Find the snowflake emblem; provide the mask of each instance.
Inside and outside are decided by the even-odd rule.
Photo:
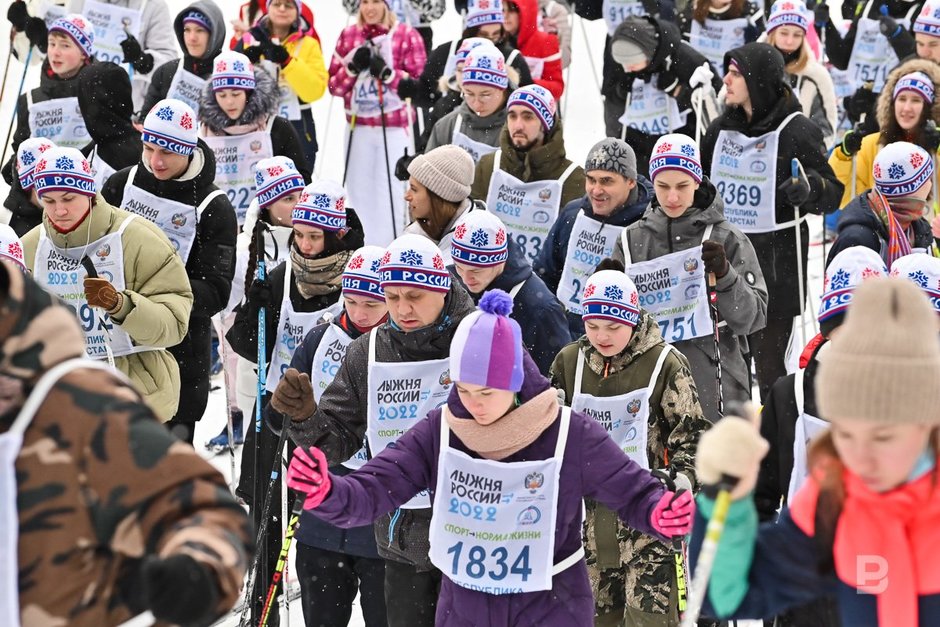
[[[862,276],[863,280],[868,279],[874,277],[882,276],[882,272],[880,270],[868,267],[862,270]],[[926,285],[923,286],[926,287]]]
[[[344,211],[345,202],[345,198],[341,197],[340,197],[336,200],[335,207],[336,211]]]
[[[476,59],[476,66],[481,69],[492,69],[492,64],[490,59],[484,56],[480,56],[482,57]]]
[[[423,262],[423,258],[420,254],[413,250],[409,250],[403,251],[400,255],[400,261],[408,265],[415,266],[420,266]]]
[[[936,8],[938,9],[934,10],[933,15],[934,18],[940,19],[940,8]],[[926,6],[925,9],[925,10],[929,10]]]
[[[349,269],[356,270],[361,269],[364,261],[363,255],[357,255],[353,257],[349,263]]]
[[[792,3],[786,2],[780,5],[781,10],[789,11],[794,9],[795,7]]]
[[[613,285],[605,286],[604,293],[605,298],[613,300],[620,300],[623,296],[623,292],[621,288]]]
[[[172,121],[173,117],[173,109],[169,106],[164,106],[155,113],[156,117],[164,121]]]
[[[836,290],[847,288],[849,285],[850,277],[849,273],[842,269],[840,269],[831,277],[830,281],[831,289]]]
[[[462,240],[466,234],[467,229],[465,224],[462,223],[456,227],[455,231],[455,235],[458,240]]]
[[[48,150],[48,149],[52,147],[51,143],[47,144],[41,144],[38,148],[38,152],[41,154]]]
[[[308,195],[306,203],[315,208],[320,209],[328,209],[332,204],[332,200],[328,194],[319,194]]]
[[[911,280],[923,289],[929,289],[929,279],[925,273],[921,270],[917,270],[909,275],[910,280]]]
[[[226,70],[226,65],[225,61],[220,61],[216,63],[215,68],[215,72],[222,72]]]
[[[490,5],[489,0],[479,0],[479,2],[477,6],[481,9],[488,9]]]
[[[256,183],[256,187],[260,187],[262,186],[264,182],[264,178],[262,173],[260,172],[256,172],[255,179]]]
[[[437,270],[444,270],[445,266],[442,257],[439,255],[435,255],[433,259],[433,267]]]
[[[505,63],[504,61],[501,57],[496,59],[496,69],[499,71],[505,71]]]
[[[82,169],[86,174],[90,174],[92,173],[92,169],[89,163],[85,160],[81,161]]]
[[[667,142],[661,144],[657,150],[656,149],[657,154],[662,154],[668,152],[672,150],[672,144],[671,144]]]
[[[636,306],[638,306],[639,303],[638,298],[638,293],[634,291],[635,292],[631,292],[630,297],[630,301],[631,305]]]
[[[72,21],[73,24],[84,30],[87,26],[85,21],[83,19],[79,18],[74,18]]]
[[[268,175],[272,177],[281,175],[284,169],[279,166],[274,166],[267,169]]]
[[[244,63],[240,61],[235,61],[233,64],[233,71],[238,72],[244,72],[246,68],[245,67]]]
[[[35,157],[32,153],[28,152],[24,152],[22,156],[21,161],[22,165],[31,165],[35,161]]]
[[[584,292],[583,296],[585,299],[591,297],[595,292],[596,288],[595,284],[588,284],[585,289]]]
[[[478,247],[483,247],[487,246],[489,240],[487,234],[484,229],[477,229],[471,234],[470,241],[471,245]]]
[[[21,246],[19,242],[13,242],[8,245],[8,252],[12,257],[17,258],[23,258],[23,251]]]
[[[389,263],[391,258],[391,256],[389,252],[385,252],[380,261],[380,265],[385,265]]]
[[[56,159],[55,166],[58,169],[74,169],[74,164],[73,160],[67,157],[63,156]]]
[[[889,178],[895,180],[899,179],[903,177],[905,173],[904,167],[900,164],[896,163],[892,163],[888,169],[888,174]]]
[[[495,244],[500,247],[506,240],[506,235],[504,229],[499,229],[496,234],[495,239]]]
[[[689,144],[685,144],[681,146],[680,151],[684,155],[690,157],[694,157],[695,150],[693,146]]]
[[[378,273],[379,271],[380,266],[382,262],[378,258],[371,263],[370,270],[373,273]]]
[[[193,122],[192,118],[188,113],[184,113],[181,118],[179,123],[181,127],[185,130],[192,130],[193,126]]]
[[[876,163],[873,168],[873,173],[876,178],[881,178],[882,176],[882,171],[880,166],[881,165]]]
[[[39,172],[44,170],[47,164],[47,163],[44,159],[39,161],[36,165],[35,169],[38,173]]]
[[[924,160],[923,156],[919,153],[916,152],[911,155],[910,160],[911,165],[916,169],[920,167],[923,164]]]

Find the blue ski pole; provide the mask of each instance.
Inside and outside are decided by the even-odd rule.
[[[2,154],[0,154],[0,164],[6,161],[6,152],[9,145],[18,110],[18,97],[22,93],[32,54],[35,46],[30,46],[24,64],[24,68],[17,94],[17,99],[14,103],[11,119],[5,141],[3,145]],[[11,50],[10,55],[13,55]]]

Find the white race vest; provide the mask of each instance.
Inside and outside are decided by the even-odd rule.
[[[648,386],[623,394],[605,397],[599,397],[581,392],[584,365],[586,361],[583,351],[579,351],[579,359],[577,364],[571,404],[571,409],[593,417],[607,432],[628,457],[645,469],[649,470],[648,446],[650,407],[650,398],[657,382],[665,360],[672,348],[671,344],[666,344],[660,352],[649,381]]]
[[[654,316],[666,341],[672,343],[704,336],[713,333],[701,245],[640,262],[632,262],[627,233],[625,229],[621,236],[624,252],[626,272],[636,285],[639,295],[639,306]],[[703,233],[702,241],[708,240],[713,230],[710,223]]]
[[[39,229],[39,238],[34,263],[33,276],[43,287],[63,300],[73,311],[82,325],[86,342],[86,355],[94,360],[107,358],[106,342],[109,333],[113,357],[119,357],[134,353],[155,350],[152,346],[135,346],[127,333],[118,325],[112,322],[109,314],[102,310],[95,310],[87,302],[84,287],[84,280],[87,274],[80,262],[83,255],[87,253],[100,277],[107,279],[119,293],[126,288],[122,236],[125,230],[136,216],[132,215],[124,219],[117,231],[106,235],[86,245],[61,250],[47,238],[44,227]]]
[[[804,369],[798,369],[794,374],[794,392],[798,415],[794,431],[793,456],[793,467],[790,478],[787,498],[787,502],[791,504],[795,495],[805,482],[808,476],[807,452],[811,441],[831,426],[828,422],[805,413],[804,405]]]
[[[898,59],[886,36],[880,33],[880,21],[867,17],[874,1],[870,0],[866,4],[857,23],[855,39],[847,69],[856,89],[868,81],[873,82],[873,92],[877,94],[882,90],[889,72],[898,65]],[[910,29],[912,15],[921,7],[920,3],[912,3],[912,8],[906,17],[896,20],[906,30]]]
[[[266,390],[273,394],[289,365],[295,350],[303,341],[309,331],[316,326],[326,312],[336,312],[338,303],[314,312],[296,312],[290,298],[290,287],[293,274],[292,263],[288,260],[285,265],[282,303],[280,309],[278,326],[274,339],[275,343],[266,377]]]
[[[748,25],[748,18],[744,17],[726,20],[719,20],[706,18],[703,25],[698,20],[692,19],[689,37],[689,42],[692,47],[704,55],[712,65],[714,69],[723,70],[724,56],[727,51],[739,47],[745,43],[745,30]]]
[[[182,101],[191,107],[198,116],[200,100],[206,84],[207,80],[200,77],[186,70],[184,66],[184,59],[181,58],[168,90],[166,98],[175,99]]]
[[[618,120],[623,125],[648,135],[657,136],[664,135],[684,126],[684,119],[679,110],[677,101],[671,96],[655,87],[656,75],[648,83],[640,79],[634,79],[631,92],[624,113]]]
[[[534,592],[552,589],[552,577],[578,562],[584,555],[583,547],[558,564],[554,564],[554,546],[561,471],[570,425],[570,408],[562,407],[558,436],[553,456],[545,461],[505,462],[474,458],[449,446],[450,436],[446,406],[441,415],[441,439],[433,513],[430,525],[430,559],[452,582],[461,587],[496,595]]]
[[[402,107],[402,103],[395,90],[383,83],[381,87],[382,93],[382,104],[380,108],[378,81],[365,69],[357,76],[351,101],[352,112],[363,117],[379,117],[383,111],[387,114],[398,110]],[[393,68],[392,38],[395,31],[397,24],[390,32],[370,40],[374,47],[373,52],[381,55],[389,68]],[[351,51],[349,57],[346,61],[348,63],[355,51]]]
[[[93,171],[96,188],[100,190],[108,179],[112,175],[117,171],[104,161],[99,154],[96,144],[89,161]]]
[[[375,355],[376,328],[370,332],[369,341],[368,376],[367,432],[369,447],[374,457],[425,417],[432,410],[445,405],[452,385],[449,372],[449,358],[410,362],[377,362]],[[401,507],[407,509],[420,509],[430,507],[429,493],[425,489]]]
[[[610,36],[613,36],[616,29],[623,21],[630,17],[641,17],[648,14],[642,3],[638,0],[603,0],[602,6],[603,16]]]
[[[297,93],[290,85],[284,76],[279,65],[266,59],[261,62],[261,66],[278,82],[278,86],[280,90],[280,95],[277,115],[291,121],[297,121],[301,119],[301,108]],[[294,49],[294,54],[290,55],[296,59],[296,54],[300,47],[299,43]],[[279,43],[274,38],[273,43]]]
[[[795,221],[776,223],[776,207],[778,147],[780,134],[790,121],[803,113],[798,111],[791,114],[773,131],[757,137],[749,137],[737,131],[723,130],[719,132],[714,151],[710,176],[724,204],[724,213],[727,221],[746,233],[762,233],[795,226]]]
[[[83,14],[94,27],[94,42],[93,49],[95,58],[100,61],[108,61],[119,65],[123,63],[124,54],[119,44],[131,35],[140,40],[140,31],[142,10],[133,9],[95,0],[85,0],[83,8]],[[140,42],[143,48],[145,42]]]
[[[492,146],[488,144],[474,140],[461,132],[460,131],[462,124],[462,116],[459,114],[456,116],[451,143],[464,149],[472,158],[476,164],[482,156],[495,152],[498,146]]]
[[[82,116],[77,96],[60,98],[33,103],[33,92],[29,90],[27,94],[28,120],[31,138],[47,138],[60,147],[70,147],[80,149],[92,141]]]
[[[525,182],[500,169],[501,150],[497,150],[495,154],[492,174],[486,200],[487,207],[503,221],[510,235],[516,239],[526,258],[530,263],[535,260],[545,241],[547,235],[558,216],[564,182],[578,166],[572,162],[557,180]]]
[[[584,211],[579,211],[576,218],[568,241],[567,254],[556,292],[557,297],[569,312],[578,315],[582,314],[581,298],[584,285],[602,259],[611,256],[618,236],[624,227],[615,225],[605,224],[586,215]]]
[[[273,151],[270,132],[276,118],[272,115],[264,131],[255,131],[240,135],[207,136],[203,138],[216,157],[216,169],[215,184],[227,194],[235,210],[239,226],[243,225],[248,207],[256,195],[254,166],[263,159],[273,157]]]
[[[124,187],[121,208],[129,212],[147,219],[159,227],[164,233],[176,249],[185,265],[188,259],[197,232],[198,224],[204,210],[216,197],[225,194],[220,190],[215,190],[209,193],[197,207],[180,202],[157,196],[133,184],[139,166],[135,165],[131,169]]]

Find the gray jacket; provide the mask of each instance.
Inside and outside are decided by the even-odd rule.
[[[369,334],[364,334],[351,343],[334,380],[324,392],[315,413],[303,422],[290,422],[289,435],[297,445],[305,447],[316,446],[322,450],[331,466],[344,462],[360,449],[365,435],[368,397],[368,350]],[[475,308],[468,293],[454,281],[446,299],[442,315],[434,325],[409,333],[398,330],[389,322],[380,327],[376,337],[376,357],[378,361],[412,362],[449,357],[452,338],[460,321]],[[428,556],[431,513],[429,509],[399,509],[375,521],[375,530],[378,552],[384,558],[413,565],[419,570],[433,569]]]
[[[629,244],[632,261],[636,262],[650,260],[670,253],[695,247],[701,243],[704,230],[709,223],[714,226],[709,239],[723,244],[730,267],[726,275],[717,281],[717,304],[721,320],[727,324],[719,329],[723,398],[725,403],[750,399],[748,367],[743,354],[748,350],[746,336],[764,328],[766,321],[768,293],[753,246],[744,234],[725,220],[722,203],[711,183],[705,179],[696,193],[693,205],[682,217],[669,219],[655,200],[640,220],[628,226],[614,248],[613,257],[624,262],[623,243],[624,236]],[[673,343],[674,347],[687,357],[706,418],[712,421],[718,420],[715,352],[713,335],[709,335]]]
[[[500,132],[505,124],[508,109],[501,107],[497,112],[485,117],[480,117],[469,108],[466,102],[462,102],[457,108],[440,119],[434,125],[426,147],[427,152],[439,146],[453,143],[453,135],[457,117],[460,116],[461,122],[460,132],[472,140],[498,148]],[[472,155],[476,163],[481,155]]]

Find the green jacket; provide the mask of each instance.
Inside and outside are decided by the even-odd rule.
[[[185,266],[172,245],[160,229],[149,220],[137,217],[127,227],[122,236],[126,287],[122,309],[111,317],[136,343],[158,349],[115,358],[115,366],[129,378],[162,422],[170,420],[176,413],[180,390],[179,370],[176,361],[166,348],[179,344],[187,333],[193,296]],[[23,236],[25,263],[32,270],[41,228],[56,247],[75,248],[117,231],[125,218],[131,214],[108,204],[99,194],[88,218],[75,230],[67,234],[60,233],[53,228],[44,214],[42,223]],[[33,272],[40,284],[44,279]]]

